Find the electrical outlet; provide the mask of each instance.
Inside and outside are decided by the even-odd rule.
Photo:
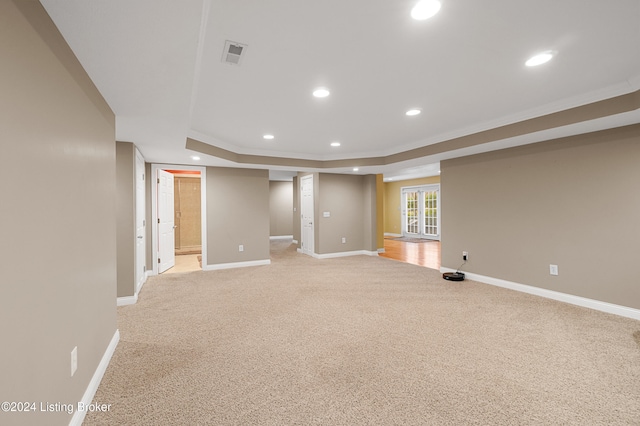
[[[550,264],[550,275],[558,276],[557,275],[559,274],[558,269],[558,265],[556,265]]]
[[[464,251],[462,252],[463,256],[463,260],[466,261],[469,259],[469,256],[467,251]]]
[[[71,376],[73,376],[77,370],[78,361],[77,356],[77,345],[71,352]]]
[[[342,237],[342,243],[345,244],[346,242],[346,237]]]
[[[239,252],[243,252],[244,251],[244,247],[243,245],[239,245]]]

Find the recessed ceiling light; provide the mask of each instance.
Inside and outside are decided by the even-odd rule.
[[[314,90],[313,95],[315,97],[319,98],[323,98],[329,96],[330,93],[328,89],[324,88],[318,88]]]
[[[359,168],[355,167],[353,169],[354,173],[355,172],[359,171]]]
[[[191,157],[192,159],[198,161],[196,160],[200,160],[200,157],[198,156],[193,156]]]
[[[537,54],[529,59],[525,62],[525,65],[530,67],[535,66],[537,66],[545,63],[551,60],[556,52],[550,51],[546,51],[538,54]]]
[[[408,116],[415,116],[420,114],[421,112],[421,110],[419,109],[411,109],[404,113]]]
[[[266,140],[270,140],[274,139],[274,135],[269,134],[265,134],[264,136],[263,134],[263,138]]]
[[[436,0],[421,0],[415,5],[411,11],[411,15],[413,19],[418,20],[425,20],[432,17],[437,14],[441,7],[441,3]]]
[[[337,147],[341,146],[341,143],[339,142],[332,142],[330,145],[333,147]]]

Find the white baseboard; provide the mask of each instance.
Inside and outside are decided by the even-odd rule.
[[[313,254],[313,258],[323,259],[343,257],[354,256],[359,255],[378,256],[378,251],[373,251],[359,250],[357,251],[341,252],[322,254]]]
[[[483,283],[513,290],[551,299],[616,315],[633,319],[640,320],[640,310],[610,303],[559,292],[522,284],[485,276],[477,274],[464,272],[466,278]],[[455,272],[455,269],[441,267],[440,272]]]
[[[93,399],[111,359],[119,342],[120,337],[119,330],[116,330],[87,388],[80,402],[86,407],[90,405]],[[71,426],[81,426],[86,415],[86,411],[75,411],[75,412],[69,424]]]
[[[402,234],[390,233],[386,233],[385,231],[384,236],[387,237],[401,237],[403,236]]]
[[[270,265],[271,262],[269,258],[264,260],[251,261],[241,262],[236,262],[220,264],[208,265],[203,265],[203,270],[207,271],[236,268],[257,266]]]
[[[129,305],[136,304],[138,299],[138,295],[137,292],[134,296],[118,297],[117,300],[117,306],[124,306]]]
[[[385,248],[378,248],[377,251],[379,253],[384,253],[386,252]]]
[[[280,236],[270,236],[270,240],[282,240],[293,239],[293,235],[284,235]]]

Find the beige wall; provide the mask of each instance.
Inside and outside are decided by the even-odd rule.
[[[4,0],[0,4],[0,113],[2,119],[0,148],[3,161],[0,178],[3,201],[0,211],[0,221],[3,225],[0,252],[3,268],[0,289],[0,322],[3,326],[0,360],[0,393],[2,401],[56,402],[74,404],[81,400],[99,363],[116,331],[116,215],[115,120],[113,114],[88,78],[39,3],[26,0],[13,2]],[[73,416],[65,412],[0,413],[0,423],[15,425],[67,425]],[[78,346],[78,369],[74,377],[70,376],[70,352]],[[20,185],[12,185],[13,177],[20,175]],[[27,165],[32,171],[24,174]]]
[[[376,227],[376,182],[375,175],[349,175],[320,173],[317,179],[314,174],[314,202],[316,206],[315,219],[315,253],[324,254],[364,250],[373,251],[377,250]],[[323,212],[329,212],[331,217],[324,217]],[[342,237],[346,237],[346,243],[342,243]]]
[[[269,181],[270,207],[270,236],[284,236],[293,235],[293,182],[289,181]]]
[[[460,265],[462,251],[469,251],[469,261],[462,270],[486,276],[640,309],[640,286],[632,271],[639,255],[640,226],[640,125],[635,125],[442,162],[442,266],[455,269]],[[550,276],[549,264],[559,265],[559,276]]]
[[[293,187],[293,240],[298,242],[298,246],[301,239],[301,221],[300,210],[299,197],[300,193],[299,182],[299,176],[295,176],[292,183]]]
[[[269,246],[269,181],[268,170],[262,170],[207,167],[206,177],[207,205],[207,249],[208,265],[265,260],[270,259]],[[238,252],[239,245],[244,245],[244,252]]]
[[[436,184],[440,183],[440,176],[414,179],[384,183],[384,232],[392,234],[402,234],[401,213],[402,208],[401,197],[401,188],[405,187],[421,185]]]
[[[117,245],[117,297],[123,297],[134,296],[136,287],[135,270],[135,252],[136,248],[135,199],[136,195],[135,180],[135,146],[128,142],[116,142],[116,183],[117,197],[116,201],[117,231],[116,235]]]
[[[145,180],[145,224],[152,224],[152,185],[153,179],[151,169],[151,164],[145,162],[145,176],[147,177]],[[152,235],[153,231],[153,226],[145,226],[146,234],[145,233],[146,251],[146,271],[153,271],[153,239]]]
[[[384,223],[385,217],[384,204],[385,190],[383,178],[383,174],[377,174],[376,177],[376,233],[377,249],[384,249]]]

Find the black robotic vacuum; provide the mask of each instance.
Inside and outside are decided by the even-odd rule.
[[[465,278],[465,274],[461,272],[449,272],[447,273],[443,273],[443,277],[445,280],[454,281],[464,281]]]

